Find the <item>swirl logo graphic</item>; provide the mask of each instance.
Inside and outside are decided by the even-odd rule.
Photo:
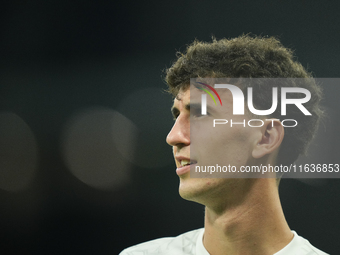
[[[211,86],[207,84],[200,82],[195,82],[200,84],[204,86],[205,86],[215,93],[215,94],[218,98],[221,105],[222,107],[222,102],[220,97],[216,90]],[[213,95],[206,89],[202,88],[198,86],[194,86],[197,88],[205,92],[210,95],[210,96],[213,100],[215,104],[216,105],[217,105],[216,101]]]

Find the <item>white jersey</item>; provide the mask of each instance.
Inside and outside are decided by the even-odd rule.
[[[121,252],[120,255],[209,255],[203,244],[203,239],[204,229],[202,228],[185,233],[173,238],[161,238],[150,241],[133,246],[126,249]],[[294,237],[290,243],[281,250],[273,255],[327,255],[327,254],[311,245],[309,241],[300,236],[298,236],[296,232],[292,230]]]

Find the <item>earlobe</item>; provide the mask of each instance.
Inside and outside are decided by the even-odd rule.
[[[284,136],[284,128],[281,123],[278,119],[266,119],[263,126],[262,127],[261,131],[262,135],[253,150],[252,155],[255,158],[259,158],[277,151],[281,144]]]

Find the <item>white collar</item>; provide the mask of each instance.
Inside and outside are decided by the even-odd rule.
[[[297,235],[298,234],[294,231],[291,232],[295,235],[294,236],[292,240],[291,240],[289,244],[288,244],[282,249],[273,255],[279,255],[294,254],[297,250],[305,245],[306,240]],[[209,255],[208,251],[206,249],[203,244],[203,242],[204,228],[202,228],[199,233],[197,238],[196,245],[196,255]]]

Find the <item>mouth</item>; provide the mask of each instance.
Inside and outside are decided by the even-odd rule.
[[[194,164],[195,164],[198,162],[194,160],[188,160],[184,159],[180,161],[180,167],[183,167],[188,166]]]

